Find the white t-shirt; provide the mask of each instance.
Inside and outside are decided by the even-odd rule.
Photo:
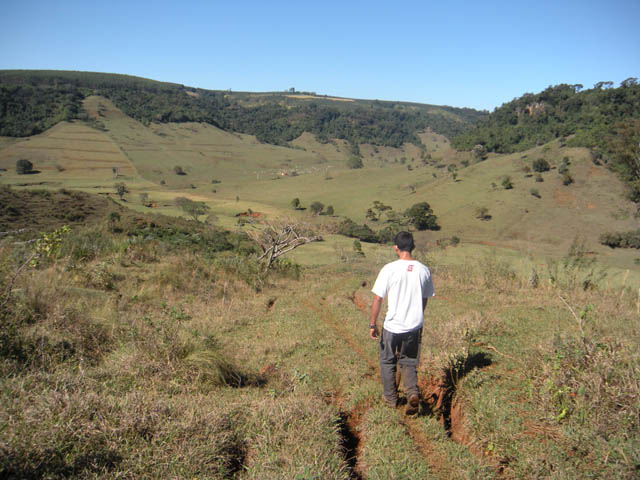
[[[381,270],[372,289],[373,293],[382,298],[388,297],[388,307],[383,328],[392,333],[402,333],[414,330],[421,327],[424,319],[422,302],[424,298],[429,298],[435,295],[430,272],[428,268],[417,260],[403,260],[399,259],[384,266]]]

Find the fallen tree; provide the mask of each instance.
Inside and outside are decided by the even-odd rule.
[[[286,221],[280,221],[273,224],[265,222],[265,227],[262,231],[247,232],[252,239],[258,244],[262,251],[259,260],[265,260],[265,270],[268,270],[276,259],[298,247],[305,244],[317,241],[322,241],[322,237],[316,234],[308,225]]]

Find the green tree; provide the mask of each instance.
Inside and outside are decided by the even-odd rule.
[[[392,209],[392,207],[384,204],[384,203],[377,200],[374,200],[373,205],[373,209],[377,211],[379,216],[384,212]]]
[[[175,165],[177,166],[174,166],[173,170],[176,175],[186,175],[186,173],[181,166]]]
[[[300,207],[300,202],[299,198],[296,197],[291,201],[291,205],[294,210],[298,210]]]
[[[19,174],[29,174],[33,172],[33,164],[28,160],[24,159],[20,159],[16,161],[16,173]]]
[[[203,202],[194,201],[185,197],[177,197],[174,201],[175,204],[188,215],[192,217],[197,222],[199,216],[204,215],[208,213],[211,208]]]
[[[630,189],[629,194],[630,199],[636,203],[640,203],[640,120],[636,119],[628,122],[623,122],[616,125],[616,135],[610,138],[609,143],[613,158],[613,167]]]
[[[487,150],[485,146],[481,144],[477,144],[473,147],[472,152],[476,160],[479,161],[485,160],[487,157]]]
[[[148,193],[144,192],[139,194],[139,198],[140,202],[143,206],[147,206],[149,203],[149,197]]]
[[[125,184],[122,182],[117,182],[114,186],[117,194],[121,201],[123,198],[125,193],[129,192],[128,191]]]
[[[535,172],[541,173],[550,170],[550,165],[548,161],[546,159],[542,158],[538,158],[533,162],[532,167]]]
[[[366,211],[365,217],[369,220],[374,222],[378,220],[378,217],[374,211],[370,208]]]
[[[324,204],[318,201],[314,201],[310,206],[310,208],[311,212],[315,215],[319,215],[322,211],[324,208]]]
[[[330,216],[333,216],[335,212],[334,211],[334,207],[332,205],[328,205],[326,210],[326,214]]]
[[[430,206],[427,202],[421,202],[415,204],[405,211],[405,216],[409,218],[409,223],[419,230],[437,230],[440,228],[437,224],[437,218],[434,214]]]
[[[353,155],[347,161],[347,166],[351,169],[358,169],[363,168],[363,163],[361,158],[357,156]]]
[[[362,251],[362,247],[361,242],[357,239],[355,239],[353,243],[353,248],[355,253],[360,256],[365,256],[364,252]]]

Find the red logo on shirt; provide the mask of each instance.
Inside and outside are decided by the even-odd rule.
[[[413,265],[408,265],[408,270],[410,273],[413,269]]]

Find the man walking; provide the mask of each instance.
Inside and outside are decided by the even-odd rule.
[[[424,265],[412,257],[411,253],[415,247],[412,233],[402,231],[395,236],[393,248],[399,259],[384,266],[379,273],[372,290],[374,296],[369,325],[370,338],[375,339],[380,338],[379,360],[383,387],[383,398],[388,405],[395,407],[398,402],[396,379],[396,367],[400,364],[407,402],[406,415],[415,415],[419,408],[419,391],[417,385],[417,366],[419,358],[424,311],[428,298],[434,296],[434,290],[429,269]],[[376,322],[384,297],[388,297],[388,307],[380,337]]]

